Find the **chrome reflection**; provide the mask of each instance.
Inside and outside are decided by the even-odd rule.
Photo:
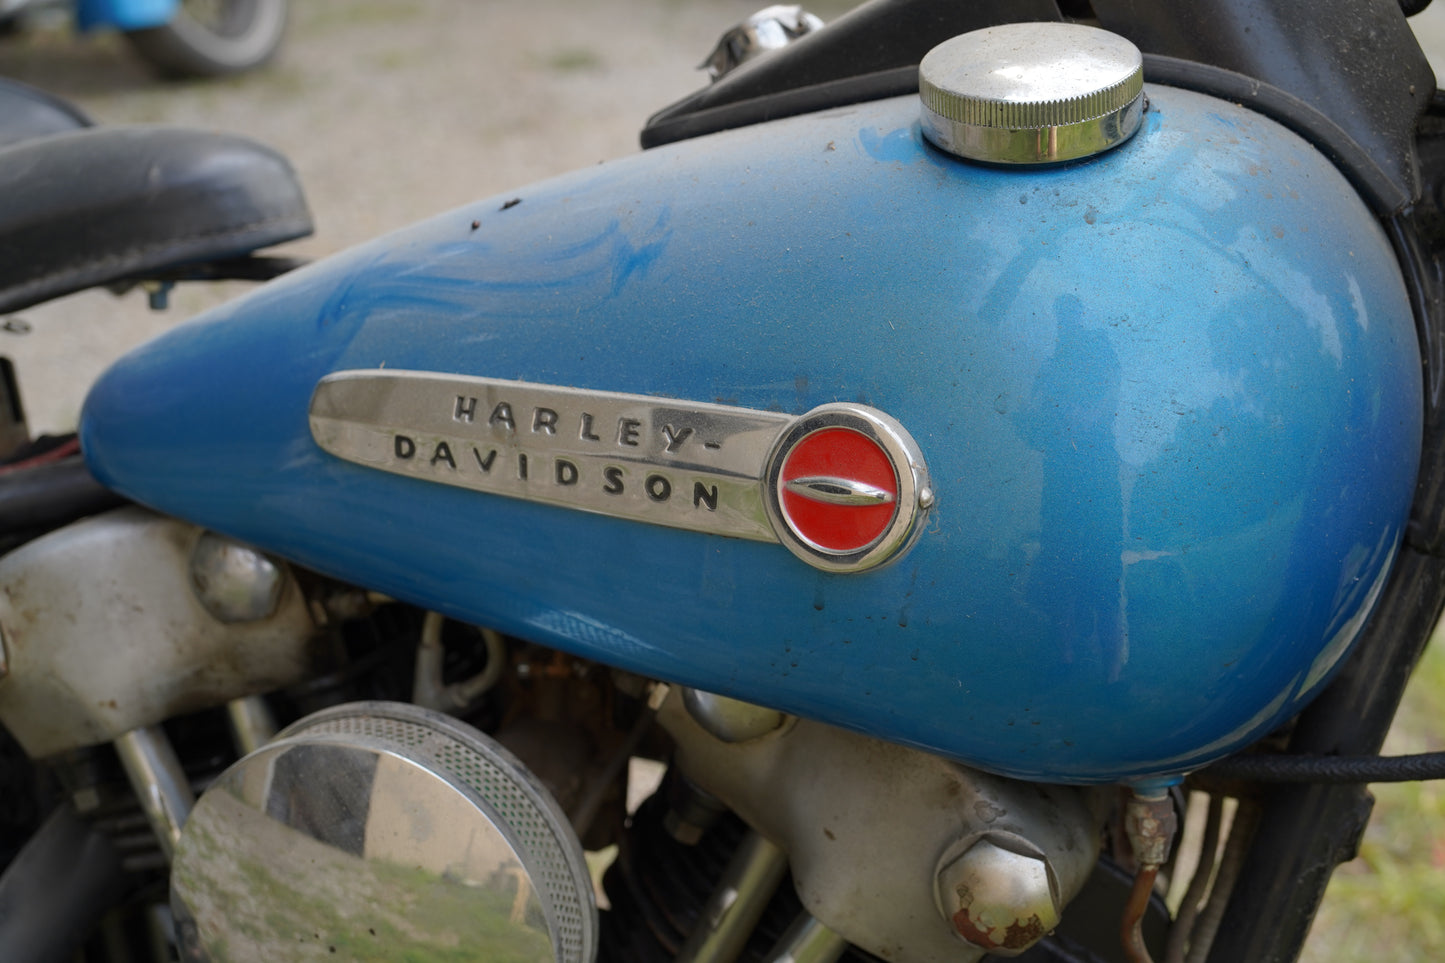
[[[744,63],[766,53],[786,46],[805,35],[822,28],[825,24],[819,17],[806,11],[800,5],[772,5],[756,12],[724,33],[713,50],[699,67],[706,70],[714,83]]]
[[[557,806],[518,762],[485,736],[453,719],[414,706],[361,702],[309,716],[233,766],[197,801],[176,848],[171,897],[186,960],[367,959],[371,960],[474,959],[587,962],[595,955],[596,909],[580,845]]]

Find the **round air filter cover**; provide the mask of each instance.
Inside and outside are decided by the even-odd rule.
[[[306,717],[231,767],[200,797],[181,834],[172,870],[172,899],[186,959],[370,959],[463,958],[588,963],[596,956],[597,909],[579,840],[555,801],[524,766],[493,740],[456,719],[403,703],[366,702],[340,706]]]

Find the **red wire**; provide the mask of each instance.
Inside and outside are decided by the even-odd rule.
[[[54,448],[21,461],[6,465],[0,466],[0,474],[4,474],[36,467],[62,460],[80,453],[80,444],[78,438],[72,438]]]

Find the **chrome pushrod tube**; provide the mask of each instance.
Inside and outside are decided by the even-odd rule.
[[[173,747],[160,726],[148,726],[126,732],[114,741],[114,745],[133,789],[167,859],[173,855],[182,827],[194,804],[195,798]]]
[[[677,956],[677,963],[731,963],[738,957],[789,866],[784,850],[754,831],[750,831],[737,850],[699,917],[698,924]]]

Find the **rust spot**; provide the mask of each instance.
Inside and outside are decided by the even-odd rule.
[[[1042,923],[1036,914],[1025,920],[1017,920],[1004,929],[1002,941],[995,940],[996,929],[983,929],[975,925],[969,916],[968,907],[964,907],[952,916],[953,922],[959,934],[974,945],[986,950],[1000,949],[1022,950],[1041,939],[1045,933]]]
[[[836,841],[836,835],[830,830],[824,827],[823,832],[825,837],[831,841]]]
[[[1045,934],[1044,927],[1037,916],[1031,916],[1027,921],[1017,921],[1007,928],[1004,942],[1004,946],[1011,948],[1023,949],[1040,940]]]
[[[471,230],[475,231],[479,228],[481,224],[480,220],[471,220]]]
[[[1007,810],[996,806],[985,800],[978,800],[974,806],[975,816],[986,824],[991,824],[1007,814]]]

